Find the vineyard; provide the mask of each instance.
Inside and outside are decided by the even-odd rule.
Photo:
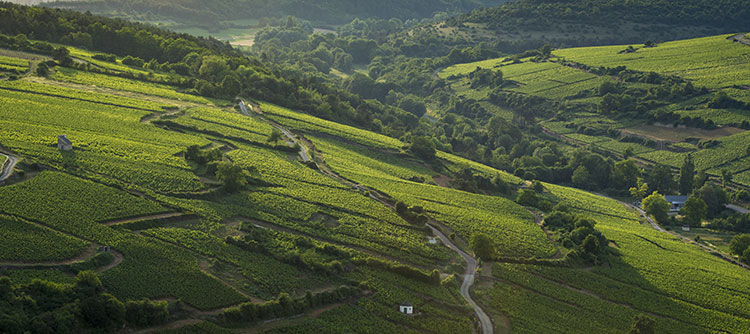
[[[740,85],[750,85],[750,67],[749,63],[750,55],[750,50],[744,45],[727,40],[727,36],[713,36],[701,38],[663,43],[651,48],[647,48],[640,45],[633,45],[639,49],[632,53],[620,53],[628,46],[607,46],[565,49],[554,51],[554,55],[572,61],[596,67],[601,66],[610,67],[625,66],[629,69],[646,72],[654,72],[678,76],[690,80],[697,86],[706,86],[710,88],[720,88],[727,87],[729,83]]]
[[[3,242],[0,246],[0,262],[7,261],[38,261],[63,260],[73,258],[82,252],[87,248],[88,243],[76,238],[68,236],[50,229],[37,226],[32,223],[10,217],[0,217],[0,230],[3,236]]]
[[[438,149],[433,159],[418,159],[409,133],[397,139],[259,101],[252,115],[242,114],[233,101],[215,100],[187,93],[191,90],[156,82],[177,82],[190,88],[198,78],[123,65],[122,58],[70,47],[75,66],[51,66],[48,78],[37,74],[36,67],[46,57],[2,51],[0,61],[0,135],[0,150],[20,159],[7,183],[0,187],[0,275],[22,285],[41,279],[70,286],[80,268],[95,270],[106,291],[124,302],[145,299],[168,301],[171,320],[189,324],[166,332],[231,332],[240,328],[269,333],[478,333],[476,313],[461,294],[462,274],[474,265],[440,242],[430,227],[440,228],[446,240],[479,259],[481,236],[488,236],[495,258],[482,256],[471,292],[498,328],[510,325],[514,333],[625,333],[638,313],[654,316],[658,333],[745,333],[750,326],[750,288],[746,271],[674,236],[656,231],[635,212],[614,200],[558,185],[535,182]],[[452,66],[437,73],[461,96],[481,100],[481,105],[511,122],[519,121],[510,106],[494,106],[489,97],[498,90],[521,99],[543,99],[559,110],[541,123],[549,137],[561,138],[560,151],[574,150],[571,143],[618,155],[630,153],[644,160],[678,167],[691,151],[697,168],[717,177],[723,168],[733,172],[735,182],[750,185],[749,132],[734,127],[714,137],[683,138],[664,145],[673,151],[656,149],[653,142],[619,140],[619,129],[655,132],[641,121],[600,113],[596,107],[605,98],[597,91],[612,78],[569,66],[553,59],[488,60]],[[666,43],[629,54],[617,54],[618,47],[556,50],[555,56],[594,66],[627,64],[628,68],[672,74],[715,88],[718,81],[745,83],[747,54],[719,37]],[[578,250],[565,245],[560,232],[545,226],[545,214],[558,203],[566,203],[572,214],[592,220],[607,242],[601,264],[575,262]],[[673,101],[660,106],[673,113],[716,118],[716,124],[733,124],[748,117],[744,111],[693,107],[708,103],[706,93],[685,104]],[[478,67],[503,71],[504,83],[498,87],[473,88],[468,75]],[[727,88],[732,99],[750,101],[745,89]],[[58,150],[58,135],[68,135],[74,149]],[[415,315],[403,316],[397,306],[407,301],[415,307]],[[654,83],[626,82],[621,89],[654,88]],[[539,204],[526,204],[518,194],[538,193]],[[214,159],[193,159],[195,150]],[[700,139],[716,140],[709,150]],[[311,157],[302,161],[298,147]],[[721,57],[704,55],[715,48]],[[237,173],[226,176],[225,165]],[[484,187],[461,184],[485,182]],[[230,187],[233,175],[240,186]],[[243,321],[229,317],[240,312]]]

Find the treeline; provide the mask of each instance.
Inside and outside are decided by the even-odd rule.
[[[59,284],[46,281],[36,280],[28,284],[15,284],[9,277],[0,277],[0,332],[9,334],[36,333],[67,333],[110,332],[121,329],[125,324],[137,328],[159,325],[165,323],[169,317],[168,303],[164,301],[156,302],[145,300],[123,302],[105,291],[98,277],[92,271],[84,271],[77,275],[73,284]]]
[[[497,35],[483,40],[499,39],[505,42],[503,51],[512,52],[520,52],[549,43],[555,46],[575,46],[636,43],[648,39],[667,40],[741,31],[745,29],[747,18],[750,14],[750,3],[746,0],[736,1],[680,0],[676,1],[664,0],[608,0],[604,1],[588,0],[522,0],[507,3],[497,7],[478,9],[470,13],[447,20],[447,26],[457,28],[466,33],[472,33],[472,26],[478,24],[485,27],[489,32]],[[529,32],[540,32],[536,37],[530,37]],[[625,29],[630,25],[634,25],[633,29]]]
[[[313,1],[291,0],[266,1],[258,0],[214,0],[210,1],[188,0],[106,0],[104,1],[63,1],[51,4],[53,6],[106,14],[114,12],[129,14],[139,18],[157,20],[161,18],[170,18],[187,25],[201,24],[209,27],[228,20],[252,18],[279,17],[291,15],[311,20],[333,24],[341,24],[356,18],[397,18],[401,19],[431,17],[437,12],[464,12],[485,5],[502,3],[498,0],[437,0],[431,1],[409,0],[389,0],[376,2],[365,0],[329,0]]]
[[[314,294],[309,291],[307,291],[304,297],[294,299],[286,293],[281,293],[277,299],[258,304],[250,302],[241,304],[238,306],[226,309],[218,317],[225,322],[236,323],[255,322],[264,320],[273,319],[298,315],[312,308],[343,301],[362,294],[362,290],[357,287],[344,285],[332,290]]]
[[[311,239],[299,236],[289,236],[273,231],[257,227],[251,224],[245,223],[241,228],[245,235],[225,238],[226,242],[248,251],[266,254],[278,260],[295,266],[326,275],[334,275],[345,271],[345,264],[352,262],[352,256],[350,252],[337,246],[329,244],[320,244],[312,241]]]

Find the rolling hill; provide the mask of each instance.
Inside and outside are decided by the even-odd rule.
[[[329,81],[240,53],[215,40],[174,33],[148,26],[72,12],[0,4],[0,162],[19,160],[0,184],[0,332],[310,333],[625,333],[636,323],[659,333],[750,333],[750,284],[747,266],[706,241],[666,230],[632,204],[615,180],[629,165],[641,176],[640,166],[658,162],[677,169],[690,152],[697,170],[706,172],[719,182],[725,168],[737,174],[722,186],[728,189],[748,188],[748,81],[750,47],[722,35],[662,43],[536,50],[524,54],[450,66],[429,74],[443,96],[431,97],[428,117],[416,117],[400,92],[388,93],[387,99],[400,99],[399,107],[351,93]],[[60,145],[62,134],[72,142],[72,150]],[[401,306],[413,306],[414,314],[404,314]],[[670,230],[685,219],[674,218]],[[465,152],[472,160],[451,153]]]
[[[188,0],[172,1],[110,0],[104,1],[61,1],[49,5],[104,14],[118,13],[118,15],[127,14],[142,18],[145,13],[151,15],[150,20],[157,21],[163,19],[175,20],[185,24],[199,23],[204,25],[215,24],[219,22],[241,19],[279,18],[291,15],[308,20],[330,24],[340,24],[348,22],[355,18],[393,18],[404,19],[430,17],[437,12],[464,12],[481,6],[499,4],[503,0],[478,0],[466,1],[444,0],[414,1],[388,1],[384,2],[331,0],[314,2],[293,0],[278,1],[236,0],[206,1],[192,1]]]

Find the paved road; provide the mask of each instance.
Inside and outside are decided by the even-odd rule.
[[[474,309],[480,321],[483,334],[493,334],[494,331],[494,327],[490,318],[472,298],[470,294],[470,289],[474,282],[475,277],[475,273],[477,269],[477,260],[456,246],[440,231],[431,225],[428,225],[432,230],[434,234],[440,238],[445,245],[463,257],[467,264],[466,272],[464,276],[464,280],[460,288],[460,293],[471,305]]]
[[[8,155],[0,153],[0,156],[4,156],[8,158],[8,161],[1,167],[4,167],[1,173],[0,174],[0,182],[5,180],[9,177],[11,176],[12,172],[18,161],[18,158]]]

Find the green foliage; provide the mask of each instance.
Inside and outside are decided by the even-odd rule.
[[[707,205],[707,217],[714,217],[721,213],[725,209],[724,205],[729,203],[729,199],[726,191],[719,186],[712,183],[708,183],[696,190],[694,196],[704,201]]]
[[[627,334],[656,334],[656,323],[653,318],[642,314],[638,314],[633,320],[633,323],[631,328]]]
[[[695,165],[693,161],[692,155],[688,154],[680,170],[679,181],[679,187],[681,195],[689,195],[693,190],[694,186],[693,186],[695,171]]]
[[[651,168],[648,174],[647,180],[650,190],[666,194],[671,194],[676,187],[676,184],[669,166],[658,164]]]
[[[431,138],[424,136],[415,136],[412,140],[409,150],[413,153],[418,157],[426,161],[431,161],[435,159],[436,155],[435,145]]]
[[[534,190],[528,189],[520,189],[516,198],[516,203],[525,206],[529,206],[534,207],[538,205],[539,201],[537,194]]]
[[[489,261],[493,260],[497,256],[494,242],[485,234],[481,233],[474,233],[469,240],[469,247],[473,250],[475,255],[484,260]]]
[[[691,195],[685,203],[683,208],[680,212],[685,216],[685,220],[690,226],[700,227],[702,221],[706,216],[708,211],[708,207],[705,201],[702,200]]]
[[[736,255],[743,256],[744,252],[750,247],[750,234],[739,234],[734,236],[729,245],[730,252]]]
[[[234,192],[239,190],[248,184],[248,179],[249,175],[247,171],[243,169],[240,165],[234,164],[230,162],[218,162],[216,168],[216,176],[224,185],[228,192]]]
[[[143,299],[145,300],[133,301],[129,301],[125,303],[125,318],[128,323],[135,327],[147,327],[160,325],[167,322],[169,317],[168,304],[166,301],[159,301],[155,302]]]
[[[649,215],[653,216],[656,220],[658,222],[662,224],[667,223],[668,215],[667,215],[671,207],[671,206],[666,200],[664,196],[655,191],[655,192],[650,195],[642,200],[642,206],[645,212]]]

